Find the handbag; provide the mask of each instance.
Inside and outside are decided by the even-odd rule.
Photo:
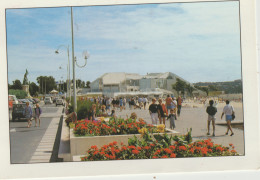
[[[232,120],[236,119],[235,118],[235,114],[233,112],[232,114]]]

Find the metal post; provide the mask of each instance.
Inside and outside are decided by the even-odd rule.
[[[69,45],[67,49],[68,57],[68,84],[67,82],[68,85],[67,92],[70,92],[68,93],[69,97],[69,103],[71,100],[71,91],[70,78],[70,65],[69,52]]]
[[[73,10],[71,6],[71,25],[72,41],[72,57],[73,65],[72,63],[73,67],[73,93],[74,101],[74,105],[73,109],[75,113],[77,110],[77,106],[76,91],[76,85],[75,70],[75,63],[74,48],[74,42],[73,27]]]

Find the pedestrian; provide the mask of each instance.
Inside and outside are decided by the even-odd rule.
[[[215,114],[217,113],[217,109],[214,105],[213,107],[214,101],[212,100],[209,101],[209,105],[206,110],[206,111],[208,115],[207,127],[208,133],[207,131],[207,135],[210,135],[210,124],[212,120],[213,133],[212,136],[215,136],[215,121],[216,119]]]
[[[173,97],[172,100],[171,105],[171,109],[174,109],[174,113],[177,114],[177,104],[176,97]],[[176,115],[176,119],[177,121],[177,117]]]
[[[229,102],[230,104],[229,100],[226,100],[226,105],[223,109],[222,115],[221,116],[221,120],[223,116],[225,113],[225,116],[227,124],[227,130],[226,135],[228,135],[229,130],[231,131],[231,135],[229,136],[233,136],[234,134],[232,130],[231,123],[232,120],[234,120],[233,116],[235,115],[235,114],[233,106],[230,105]]]
[[[88,118],[92,123],[94,119],[95,121],[96,113],[96,104],[92,104],[92,106],[89,112]]]
[[[158,106],[159,105],[155,104],[156,100],[154,97],[152,100],[152,103],[149,107],[149,112],[151,116],[152,122],[153,125],[157,125],[158,119]]]
[[[121,96],[119,100],[120,112],[121,112],[123,108],[123,100]]]
[[[27,126],[28,128],[31,127],[32,123],[31,124],[32,114],[32,109],[30,105],[29,107],[29,102],[26,102],[26,106],[23,112],[24,115],[27,120],[28,124]]]
[[[144,104],[144,109],[146,109],[146,105],[148,101],[149,100],[145,97],[143,98]]]
[[[162,103],[162,99],[161,98],[158,100],[159,104],[158,105],[159,121],[161,125],[163,123],[165,126],[165,117],[167,117],[167,107],[166,109],[165,104]]]
[[[126,98],[124,96],[123,101],[123,108],[125,111],[126,107]]]
[[[106,110],[110,112],[110,110],[111,98],[107,98],[106,103]]]
[[[170,118],[170,129],[174,130],[175,126],[176,128],[175,124],[176,114],[174,113],[174,109],[171,109],[170,112],[169,116],[167,118],[168,121]]]
[[[182,104],[183,100],[182,100],[181,96],[178,96],[177,103],[177,110],[178,108],[177,112],[178,118],[180,116]]]
[[[40,116],[42,113],[41,107],[40,109],[38,102],[36,105],[35,112],[35,127],[37,127],[37,121],[39,121],[39,128],[40,126]]]
[[[168,96],[167,94],[167,97],[165,101],[166,101],[166,105],[168,112],[171,108],[172,110],[171,102],[172,104],[172,99],[169,94]]]

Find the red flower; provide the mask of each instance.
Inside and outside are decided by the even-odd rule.
[[[154,159],[159,158],[156,156],[151,157]]]
[[[176,158],[176,154],[173,153],[169,156],[172,158]]]
[[[120,149],[125,150],[126,150],[128,149],[124,146]]]
[[[184,146],[179,146],[179,150],[181,151],[183,151],[181,150],[186,151],[186,147]]]
[[[176,147],[172,145],[173,146],[169,146],[170,149],[174,150]]]
[[[105,154],[105,157],[107,158],[111,157],[107,154]]]
[[[193,154],[194,153],[194,149],[192,148],[188,151],[191,152]]]
[[[233,146],[232,142],[231,144],[230,142],[229,146]]]
[[[156,145],[154,144],[150,144],[151,147],[152,145],[152,147]]]
[[[169,157],[165,155],[160,158],[167,158]]]
[[[114,141],[113,144],[116,145],[117,145],[117,141]]]
[[[100,152],[96,151],[92,154],[95,155],[99,153]]]
[[[120,150],[116,149],[115,151],[116,153],[120,153]]]
[[[97,146],[95,145],[90,147],[92,148],[90,149],[97,149]]]
[[[209,151],[211,154],[212,150],[213,149],[208,149],[208,153]]]
[[[149,146],[145,146],[144,148],[145,150],[149,150],[151,148]]]
[[[216,148],[217,151],[221,151],[222,153],[223,149],[223,148],[219,146],[217,147]]]
[[[132,150],[132,153],[136,155],[140,154],[139,153],[139,151],[137,150]]]
[[[129,149],[136,149],[136,147],[134,146],[128,146]]]
[[[109,159],[113,160],[114,158],[115,160],[115,156],[111,155],[110,154]]]
[[[173,153],[172,152],[170,149],[166,148],[165,147],[164,151],[169,154]]]
[[[231,150],[231,153],[236,153],[236,150]]]
[[[102,155],[106,155],[105,154],[103,151],[99,153]]]
[[[88,131],[91,133],[89,134],[92,134],[92,130]]]
[[[136,147],[138,148],[136,149],[140,151],[142,148],[140,147]]]

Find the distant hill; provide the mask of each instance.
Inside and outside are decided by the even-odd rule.
[[[201,82],[193,83],[194,86],[202,87],[206,87],[209,88],[209,91],[223,91],[227,94],[235,94],[242,93],[242,80],[233,80],[235,81],[218,82]]]

